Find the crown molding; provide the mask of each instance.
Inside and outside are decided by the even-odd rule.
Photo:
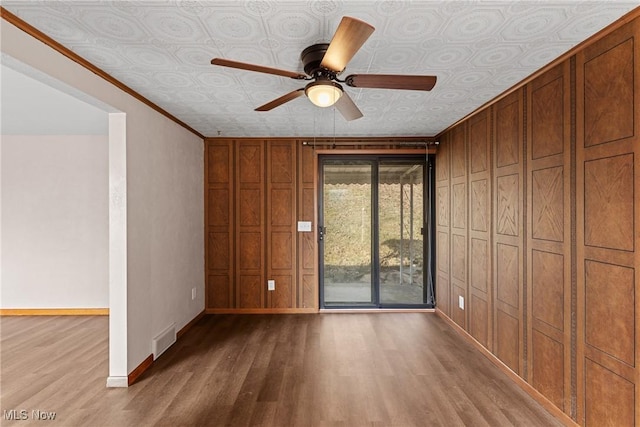
[[[0,17],[5,21],[13,25],[76,63],[97,75],[118,88],[176,123],[200,138],[204,140],[205,136],[190,126],[131,88],[80,56],[73,52],[39,30],[1,6],[0,7]]]

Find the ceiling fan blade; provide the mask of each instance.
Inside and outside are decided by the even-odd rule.
[[[334,104],[337,110],[341,113],[345,120],[349,121],[357,119],[363,117],[363,113],[359,109],[347,93],[343,91],[343,93],[339,100]]]
[[[344,80],[348,86],[362,88],[377,88],[394,89],[419,90],[430,91],[435,85],[437,78],[436,76],[397,75],[370,74],[359,74],[349,76]]]
[[[320,65],[325,68],[339,73],[343,71],[347,64],[370,36],[376,28],[365,22],[354,18],[344,16],[342,19],[333,37]]]
[[[304,88],[301,88],[286,94],[274,100],[255,109],[255,111],[268,111],[273,109],[285,103],[304,95]]]
[[[282,76],[297,79],[307,79],[306,75],[295,72],[284,70],[268,67],[246,63],[219,58],[215,58],[211,60],[211,64],[216,65],[252,71]]]

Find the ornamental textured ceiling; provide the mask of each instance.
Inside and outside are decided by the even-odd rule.
[[[550,62],[638,5],[637,1],[361,1],[336,0],[312,1],[9,1],[1,3],[5,8],[133,89],[206,136],[433,136]],[[255,112],[255,108],[306,84],[289,78],[210,65],[211,58],[218,57],[304,73],[299,55],[306,46],[329,41],[344,15],[364,20],[377,29],[348,65],[343,75],[362,73],[435,75],[439,79],[431,92],[344,87],[364,114],[363,118],[348,122],[332,107],[323,109],[314,106],[303,96],[268,112]]]

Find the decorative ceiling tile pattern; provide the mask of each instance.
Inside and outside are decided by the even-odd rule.
[[[206,136],[281,136],[325,137],[338,136],[428,136],[435,135],[637,6],[638,1],[555,1],[369,1],[335,0],[153,1],[3,0],[4,7],[174,115]],[[343,15],[355,17],[373,25],[377,29],[351,61],[343,75],[364,73],[437,75],[439,81],[431,92],[345,88],[365,115],[362,119],[347,122],[332,108],[320,109],[302,97],[267,112],[255,112],[254,108],[305,85],[299,81],[282,77],[212,66],[209,60],[219,57],[300,72],[304,72],[299,57],[304,48],[314,43],[329,42]]]

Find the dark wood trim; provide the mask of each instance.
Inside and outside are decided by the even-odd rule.
[[[284,137],[262,136],[241,137],[227,136],[220,136],[218,137],[206,137],[206,141],[214,141],[219,140],[221,141],[236,140],[240,141],[245,140],[268,140],[291,141],[291,140],[305,142],[311,146],[315,140],[316,145],[331,145],[335,143],[353,143],[357,145],[382,144],[387,144],[389,145],[407,143],[431,143],[437,140],[431,136],[407,136],[385,137],[348,137],[314,138],[313,136],[303,137]]]
[[[243,308],[207,308],[205,311],[206,314],[318,314],[318,308]]]
[[[138,365],[128,376],[128,387],[135,383],[144,372],[151,367],[154,362],[153,354],[151,354]],[[177,332],[176,336],[177,340],[181,339],[193,326],[205,316],[205,312],[204,310],[201,312]]]
[[[182,328],[178,331],[176,335],[176,339],[179,339],[183,336],[198,322],[203,318],[206,314],[205,310],[203,310],[195,317]]]
[[[359,309],[320,309],[319,314],[338,313],[362,314],[364,313],[368,314],[383,313],[435,313],[435,309],[429,308],[414,308],[416,309],[408,308],[385,308]]]
[[[0,17],[9,23],[50,47],[61,54],[97,75],[148,106],[176,123],[200,138],[206,138],[202,134],[171,114],[126,85],[67,48],[50,37],[7,10],[0,5]]]
[[[423,148],[415,149],[398,148],[380,149],[371,149],[367,148],[363,149],[325,149],[321,148],[314,151],[318,154],[331,155],[416,155],[435,154],[436,152],[435,148],[427,148],[425,151]]]
[[[202,243],[204,247],[203,253],[204,257],[203,261],[204,271],[203,277],[204,283],[204,307],[206,308],[209,304],[210,293],[208,275],[209,277],[209,251],[210,251],[208,243],[209,235],[209,176],[209,150],[207,141],[205,138],[203,145],[204,145],[203,156],[203,219],[203,238]]]
[[[529,332],[528,319],[528,301],[527,297],[528,293],[528,260],[529,256],[528,247],[528,235],[530,226],[528,211],[528,194],[529,196],[527,172],[528,168],[529,142],[527,139],[528,115],[528,108],[527,85],[522,87],[522,126],[521,130],[522,134],[522,165],[521,169],[522,173],[522,224],[522,269],[523,273],[522,278],[522,360],[523,367],[522,372],[522,378],[529,378],[529,358],[528,354],[529,350],[528,341]]]
[[[0,309],[0,316],[109,316],[109,308],[60,308],[62,309],[54,308],[34,309],[28,308],[30,309]]]
[[[483,104],[473,111],[449,126],[434,137],[435,141],[459,124],[463,122],[489,106],[493,104],[513,93],[547,72],[570,58],[580,51],[595,43],[607,35],[637,18],[640,17],[640,7],[637,7],[584,41],[580,43],[548,64],[508,89],[501,94]]]
[[[144,372],[154,363],[153,354],[150,354],[147,358],[143,360],[141,364],[136,367],[128,376],[128,387],[135,383]]]
[[[314,296],[316,307],[319,311],[320,305],[320,271],[319,258],[320,254],[319,249],[318,239],[319,209],[319,191],[320,179],[319,175],[320,171],[319,156],[315,149],[313,152],[313,214],[314,242],[313,251],[315,284],[314,289]]]
[[[577,325],[578,319],[577,315],[578,307],[578,281],[577,276],[578,272],[577,257],[577,196],[576,191],[570,191],[570,248],[571,282],[570,286],[571,292],[570,312],[571,316],[570,323],[570,389],[571,403],[569,412],[572,419],[577,421],[578,417],[578,395],[577,338]],[[570,114],[570,189],[577,189],[577,161],[576,148],[577,128],[576,83],[576,56],[570,57]]]
[[[568,415],[563,412],[537,390],[518,375],[474,338],[465,330],[458,325],[443,312],[439,309],[435,309],[435,313],[450,326],[461,336],[465,339],[486,357],[524,391],[540,404],[551,414],[566,426],[578,426]]]

